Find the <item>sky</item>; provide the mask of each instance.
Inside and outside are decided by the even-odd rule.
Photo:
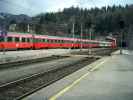
[[[80,7],[85,8],[100,7],[98,8],[109,5],[111,6],[114,5],[120,5],[133,4],[133,0],[0,0],[0,12],[6,12],[14,14],[26,14],[32,16],[33,16],[40,13],[49,12],[55,12],[63,10],[64,8],[68,8],[72,6],[77,7],[77,6]]]

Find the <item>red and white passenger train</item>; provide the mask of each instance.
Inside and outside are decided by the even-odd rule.
[[[112,39],[112,41],[103,41],[91,40],[85,39],[71,38],[63,37],[51,36],[43,35],[23,34],[8,32],[9,33],[5,36],[0,35],[0,50],[6,49],[7,50],[28,49],[35,49],[52,48],[82,48],[80,47],[85,48],[90,48],[88,47],[94,48],[105,47],[114,48],[116,47],[116,43],[115,39]]]

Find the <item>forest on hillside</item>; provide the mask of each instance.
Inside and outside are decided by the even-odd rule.
[[[74,8],[74,7],[64,9],[63,11],[54,13],[50,13],[40,14],[32,18],[36,23],[37,21],[35,30],[37,33],[41,33],[49,31],[53,31],[55,32],[59,30],[64,32],[66,34],[71,34],[72,26],[74,22],[75,26],[75,34],[80,34],[81,28],[80,28],[82,23],[83,27],[83,33],[88,33],[89,29],[92,28],[93,28],[95,34],[98,35],[106,35],[109,33],[115,34],[120,32],[121,28],[119,24],[120,24],[120,20],[124,22],[124,25],[122,29],[124,33],[130,33],[133,27],[133,5],[126,5],[125,7],[119,6],[115,6],[109,7],[111,6],[99,8],[85,9],[83,9],[78,7]]]
[[[93,36],[106,36],[110,34],[119,36],[121,32],[122,34],[123,32],[123,38],[127,38],[132,36],[133,28],[133,5],[128,5],[124,6],[111,6],[99,8],[91,8],[91,9],[75,7],[65,8],[63,11],[53,12],[42,13],[35,16],[31,17],[24,15],[19,15],[12,18],[11,17],[7,17],[6,20],[8,24],[7,26],[8,30],[10,30],[10,26],[14,24],[16,24],[16,27],[14,31],[25,32],[27,32],[27,25],[29,25],[30,30],[31,30],[37,34],[60,35],[58,36],[70,36],[72,35],[73,23],[74,25],[74,32],[75,36],[80,36],[81,30],[81,24],[82,26],[83,36],[88,36],[91,28],[93,31]],[[123,21],[124,24],[122,29],[120,26],[120,21]]]

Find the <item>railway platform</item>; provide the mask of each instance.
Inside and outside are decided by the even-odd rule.
[[[0,64],[5,63],[15,62],[20,61],[34,59],[46,57],[49,57],[53,55],[65,55],[70,54],[74,52],[78,52],[82,50],[78,49],[41,49],[39,50],[26,50],[14,51],[10,51],[2,52],[1,50],[0,55]],[[105,48],[94,48],[91,50],[95,51],[100,50]],[[85,51],[88,51],[88,49],[82,49],[83,53]]]
[[[132,80],[133,72],[133,53],[132,51],[124,50],[123,53],[123,55],[120,55],[119,52],[114,53],[112,56],[108,57],[104,57],[93,63],[70,75],[54,83],[27,97],[22,100],[133,100],[133,78]]]

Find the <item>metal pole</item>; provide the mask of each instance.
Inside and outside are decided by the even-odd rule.
[[[27,27],[27,31],[29,34],[30,30],[30,27],[28,23]]]
[[[123,42],[122,44],[123,40],[123,36],[122,31],[121,29],[121,34],[120,39],[121,37],[120,45],[121,43],[120,48],[120,54],[122,54],[122,46]]]
[[[81,39],[80,44],[81,42],[80,50],[82,50],[82,42],[83,30],[83,26],[81,22],[81,31],[80,36],[81,34]]]
[[[92,33],[91,35],[92,29],[90,29],[89,36],[89,40],[91,40],[91,39]],[[89,50],[89,55],[91,55],[91,45],[90,43]]]
[[[75,19],[73,17],[73,23],[72,28],[73,40],[74,40],[75,36],[75,33],[74,35],[75,31],[74,28],[75,30]],[[74,48],[74,41],[73,42],[72,48],[73,46]]]
[[[120,50],[120,54],[122,54],[122,46],[123,38],[123,34],[122,29],[124,29],[124,25],[125,27],[124,22],[122,19],[121,19],[119,23],[121,31],[119,32],[121,32],[120,43],[121,41],[120,45],[121,43]]]

